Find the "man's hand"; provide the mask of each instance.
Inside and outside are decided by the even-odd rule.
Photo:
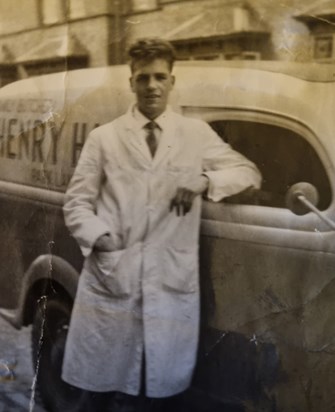
[[[209,182],[208,178],[204,175],[200,175],[195,178],[191,181],[186,184],[182,187],[178,187],[177,191],[174,197],[171,201],[170,206],[170,213],[174,208],[178,217],[186,214],[190,211],[195,197],[202,194],[207,190]]]
[[[94,245],[93,249],[99,252],[109,252],[115,250],[115,246],[111,236],[109,235],[111,234],[103,234],[105,235],[101,235],[96,241]]]

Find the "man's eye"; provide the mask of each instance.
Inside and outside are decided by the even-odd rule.
[[[148,77],[146,76],[138,76],[136,80],[138,81],[136,82],[144,82],[148,80]]]
[[[160,81],[163,81],[167,79],[167,76],[163,74],[160,74],[156,76],[156,79]]]

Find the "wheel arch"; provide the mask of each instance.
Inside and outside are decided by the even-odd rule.
[[[15,322],[18,328],[29,325],[33,322],[34,315],[37,303],[42,298],[46,296],[51,296],[60,298],[72,304],[76,293],[79,278],[79,274],[73,267],[73,266],[59,256],[49,255],[41,255],[31,264],[25,275],[21,293]]]

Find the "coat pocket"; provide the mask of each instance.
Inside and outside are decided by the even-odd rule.
[[[125,257],[126,249],[120,250],[109,252],[95,252],[96,276],[115,297],[128,297],[131,292],[131,268],[127,266]]]
[[[168,247],[164,251],[163,257],[164,259],[164,274],[163,285],[167,288],[180,293],[195,293],[198,289],[198,256],[195,250],[179,249]]]

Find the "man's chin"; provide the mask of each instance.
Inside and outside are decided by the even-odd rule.
[[[163,108],[159,106],[152,104],[154,105],[146,105],[146,107],[140,110],[145,116],[151,119],[158,117],[158,116],[164,112],[165,108]]]

